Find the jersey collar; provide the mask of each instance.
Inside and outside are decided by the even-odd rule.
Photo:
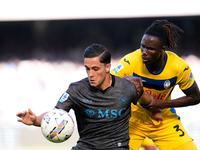
[[[156,75],[160,74],[163,70],[166,64],[167,60],[167,54],[165,52],[165,56],[163,65],[161,69],[155,74],[153,72],[148,66],[147,64],[146,66],[147,68],[150,73]]]
[[[105,92],[109,87],[103,91],[91,86],[90,84],[89,84],[91,91],[96,92],[98,91],[102,91],[104,94]],[[114,87],[115,83],[115,76],[111,74],[112,80],[112,82],[110,88],[111,86]],[[89,81],[88,80],[88,82],[89,82]]]

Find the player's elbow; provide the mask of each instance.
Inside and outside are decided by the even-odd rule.
[[[199,93],[196,101],[198,105],[200,102],[200,94]]]
[[[187,91],[189,92],[185,94],[191,97],[191,101],[192,105],[195,105],[200,103],[200,92],[198,87],[196,83],[193,88],[189,91]]]
[[[195,105],[200,103],[200,94],[198,94],[192,97],[193,99],[194,106]]]

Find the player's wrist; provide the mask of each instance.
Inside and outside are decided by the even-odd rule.
[[[35,118],[32,125],[35,126],[40,126],[40,124],[38,122],[38,117],[35,117]]]
[[[144,91],[143,88],[138,95],[138,99],[143,95]]]
[[[140,105],[144,108],[148,108],[146,107],[150,104],[144,104],[140,103]]]
[[[36,125],[36,123],[37,117],[35,117],[34,121],[33,119],[33,124],[31,125]]]

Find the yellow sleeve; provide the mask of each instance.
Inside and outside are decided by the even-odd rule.
[[[133,68],[132,64],[134,64],[134,60],[135,62],[133,55],[134,55],[133,51],[132,53],[130,53],[126,55],[122,58],[121,58],[114,68],[111,70],[111,74],[121,77],[126,76],[131,76],[133,75],[133,71],[132,67]]]
[[[189,66],[184,60],[182,66],[180,70],[180,75],[178,79],[178,84],[181,90],[185,91],[186,90],[187,90],[193,86],[195,82],[195,80],[190,67]]]

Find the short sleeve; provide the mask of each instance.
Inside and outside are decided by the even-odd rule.
[[[178,84],[180,88],[182,91],[186,91],[190,89],[195,83],[195,80],[191,70],[188,64],[185,62],[183,65],[183,67],[181,71],[180,70],[180,75],[178,79]]]
[[[115,67],[111,70],[111,74],[113,74],[113,75],[121,77],[126,76],[131,76],[132,70],[130,66],[130,64],[132,60],[131,56],[129,55],[131,54],[129,54],[125,55],[122,59],[121,58]]]
[[[125,89],[127,89],[126,92],[130,94],[130,98],[132,103],[135,105],[136,105],[138,101],[141,96],[142,92],[140,91],[141,92],[137,92],[137,90],[136,85],[132,82],[126,79],[123,80],[127,80],[128,83],[129,81],[128,87]]]
[[[69,111],[69,110],[74,108],[73,99],[72,95],[70,93],[70,86],[69,88],[66,92],[65,91],[59,99],[55,107],[59,109],[65,109],[63,110]]]

